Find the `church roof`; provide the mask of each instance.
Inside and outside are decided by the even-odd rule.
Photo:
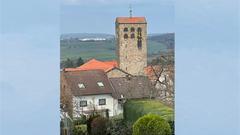
[[[76,68],[66,68],[65,71],[75,71],[90,70],[102,70],[106,72],[118,66],[117,61],[101,61],[94,59],[92,59],[90,60],[84,64]]]
[[[145,17],[117,17],[116,20],[117,23],[147,23]]]

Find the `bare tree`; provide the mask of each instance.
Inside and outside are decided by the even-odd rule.
[[[151,65],[150,68],[150,72],[149,76],[152,82],[156,89],[157,97],[158,98],[162,101],[172,106],[174,105],[174,69],[174,65],[171,61],[172,57],[171,55],[166,55],[168,56],[161,56],[160,59],[163,62],[159,62],[155,65]]]

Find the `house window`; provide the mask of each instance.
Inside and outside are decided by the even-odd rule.
[[[99,99],[99,105],[106,105],[106,99]]]
[[[124,39],[127,39],[128,38],[128,34],[124,34]]]
[[[87,105],[87,101],[85,99],[84,101],[80,101],[80,107],[86,107]]]
[[[85,86],[83,83],[79,83],[78,86],[81,90],[82,89],[86,87]]]
[[[125,27],[124,30],[124,32],[128,32],[128,28]]]
[[[103,82],[97,82],[98,86],[100,87],[104,87],[104,86]]]
[[[132,40],[134,37],[135,39],[135,34],[133,32],[131,35]]]
[[[131,27],[131,32],[135,32],[135,31],[134,27]]]

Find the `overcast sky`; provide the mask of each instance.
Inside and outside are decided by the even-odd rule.
[[[172,32],[174,27],[176,31],[176,54],[175,58],[176,76],[176,135],[237,135],[240,133],[239,114],[240,103],[239,92],[240,60],[239,51],[239,6],[238,0],[175,0],[174,4],[170,3],[166,0],[135,0],[133,3],[128,0],[120,0],[123,2],[118,2],[114,0],[68,0],[63,2],[60,10],[60,0],[0,0],[0,23],[1,28],[0,37],[0,135],[59,135],[59,102],[60,82],[59,75],[60,53],[59,41],[60,33],[67,32],[90,32],[113,33],[115,16],[128,16],[128,3],[132,3],[133,7],[133,15],[146,16],[148,21],[149,33],[161,32]],[[175,27],[173,24],[175,18]]]
[[[171,0],[154,0],[150,1],[142,0],[122,0],[120,1],[114,0],[63,0],[61,5],[61,33],[105,33],[114,34],[115,28],[115,18],[119,16],[129,16],[129,5],[132,5],[133,12],[133,16],[144,16],[147,18],[148,26],[148,33],[163,33],[174,32],[174,2]]]

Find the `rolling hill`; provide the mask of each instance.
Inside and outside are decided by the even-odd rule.
[[[66,58],[73,59],[77,59],[78,57],[82,57],[85,61],[89,59],[94,58],[101,60],[109,60],[116,59],[115,54],[115,48],[116,44],[114,35],[109,34],[87,33],[72,33],[68,34],[62,34],[61,37],[60,45],[61,57],[61,61],[68,59]],[[174,53],[174,33],[167,33],[165,34],[150,34],[149,33],[147,42],[148,46],[148,59],[149,61],[161,55],[172,53]]]

